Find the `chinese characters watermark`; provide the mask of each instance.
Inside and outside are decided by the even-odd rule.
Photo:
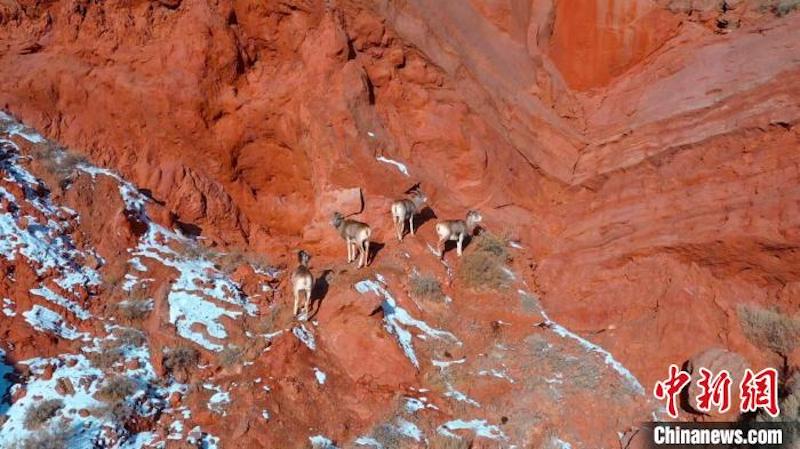
[[[766,368],[756,373],[747,368],[739,385],[739,406],[742,413],[755,411],[762,409],[775,418],[780,412],[778,402],[778,374],[775,368]],[[706,368],[699,368],[700,377],[697,383],[701,392],[695,396],[697,411],[706,412],[716,410],[721,414],[728,412],[731,406],[731,388],[733,380],[729,371],[723,370],[715,375]],[[678,405],[681,392],[692,381],[691,374],[672,364],[669,368],[668,378],[657,382],[654,387],[653,393],[656,398],[662,401],[666,401],[666,411],[671,418],[678,418]]]

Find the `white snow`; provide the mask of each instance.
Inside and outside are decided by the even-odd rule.
[[[63,317],[57,313],[47,308],[41,306],[37,304],[30,310],[23,313],[26,321],[35,329],[39,331],[48,332],[70,340],[74,340],[79,338],[88,336],[89,334],[78,332],[75,328],[64,322]]]
[[[452,433],[451,431],[463,430],[472,430],[476,436],[482,437],[494,440],[507,440],[506,436],[498,426],[488,424],[486,420],[476,419],[466,421],[458,419],[446,422],[437,428],[437,432],[443,435],[454,438],[458,438],[458,435]]]
[[[208,409],[223,416],[227,416],[226,408],[231,402],[230,393],[225,391],[220,387],[213,384],[207,383],[202,386],[208,390],[216,392],[210,397],[207,405]]]
[[[383,448],[382,444],[373,438],[366,436],[361,436],[354,441],[354,444],[361,446],[370,446],[379,449]]]
[[[87,261],[92,260],[92,266],[102,266],[105,262],[93,248],[79,248],[70,237],[72,222],[81,220],[73,209],[53,205],[44,185],[18,163],[22,158],[17,145],[9,140],[0,138],[0,176],[4,181],[17,184],[22,194],[13,194],[0,186],[0,198],[17,206],[0,213],[0,257],[13,261],[22,257],[35,272],[49,280],[31,289],[30,293],[72,314],[77,320],[87,320],[92,317],[77,300],[83,300],[88,287],[101,284],[100,274],[88,266]],[[0,447],[8,447],[11,443],[25,440],[32,432],[23,427],[25,413],[36,400],[61,399],[65,405],[51,422],[64,421],[71,431],[67,446],[71,449],[90,449],[98,446],[111,447],[110,433],[117,434],[113,446],[118,449],[140,449],[162,445],[151,431],[131,434],[109,415],[92,412],[106,405],[94,398],[97,391],[108,379],[108,375],[94,366],[83,354],[64,354],[51,358],[37,358],[18,362],[30,366],[30,374],[21,383],[11,386],[4,376],[11,369],[0,362],[0,414],[8,418],[0,428]],[[187,387],[168,379],[156,379],[148,344],[139,347],[126,344],[120,347],[123,362],[137,360],[136,364],[121,363],[117,365],[117,374],[126,376],[135,382],[136,390],[126,401],[136,415],[147,417],[169,412],[167,398],[174,392],[186,393]],[[106,325],[105,329],[109,334],[102,337],[80,332],[66,323],[62,314],[35,303],[32,308],[22,314],[27,322],[38,330],[55,334],[68,339],[82,338],[84,353],[98,353],[108,339],[117,339],[111,334],[118,326]],[[17,123],[1,123],[13,119],[0,112],[0,132],[22,136],[35,144],[45,140]],[[120,191],[127,205],[142,213],[144,209],[144,198],[129,184],[116,177],[121,184]],[[25,390],[25,395],[12,404],[5,402],[6,392],[12,389]],[[5,298],[2,303],[4,315],[16,314],[13,300]],[[147,271],[140,259],[136,258],[129,261],[136,271]],[[75,393],[61,396],[59,385],[70,385]],[[53,373],[44,380],[43,375],[48,364]],[[177,431],[181,423],[173,424],[172,430]],[[186,410],[183,414],[187,419],[191,414]],[[213,437],[204,438],[213,444]],[[133,370],[124,366],[137,366]]]
[[[316,345],[314,337],[312,333],[307,330],[303,324],[301,324],[293,328],[292,332],[295,337],[307,346],[310,350],[314,351],[316,349]]]
[[[504,370],[492,369],[488,370],[482,370],[478,372],[478,375],[483,376],[490,376],[506,380],[510,383],[515,383],[514,379],[509,376]]]
[[[413,423],[409,421],[402,418],[398,418],[396,422],[396,427],[400,434],[413,439],[418,442],[422,440],[423,435],[421,430]]]
[[[338,449],[331,440],[321,435],[317,435],[315,436],[309,437],[309,441],[311,442],[313,449]]]
[[[169,246],[170,243],[185,246],[198,245],[198,243],[151,221],[146,212],[145,206],[149,199],[138,191],[135,187],[110,170],[84,165],[78,167],[93,177],[100,175],[111,177],[118,182],[120,194],[128,210],[137,215],[141,221],[148,225],[148,230],[142,237],[129,262],[137,271],[146,271],[141,258],[150,258],[176,270],[178,275],[167,298],[170,307],[169,314],[170,322],[176,326],[179,335],[209,350],[220,351],[225,347],[218,342],[227,338],[227,330],[223,323],[225,319],[237,319],[244,313],[254,317],[259,309],[241,293],[241,288],[226,275],[218,270],[211,261],[202,256],[195,258],[187,258]]]
[[[382,299],[381,305],[384,315],[384,328],[391,334],[395,336],[401,348],[415,367],[419,368],[419,363],[412,342],[412,335],[405,327],[416,327],[424,336],[461,343],[452,333],[430,327],[427,323],[416,319],[408,312],[397,304],[394,298],[384,286],[386,282],[380,274],[376,274],[377,281],[369,280],[362,280],[355,284],[356,290],[362,294],[372,292]]]
[[[34,131],[30,131],[26,130],[25,126],[17,121],[11,116],[0,110],[0,121],[5,122],[11,122],[2,124],[6,126],[6,133],[10,136],[17,135],[30,142],[36,144],[45,142],[44,137]]]
[[[14,305],[15,305],[13,300],[9,298],[3,298],[3,307],[2,311],[6,316],[11,317],[16,316],[16,313],[14,311]]]
[[[74,215],[74,211],[61,207],[57,207],[52,203],[41,182],[19,164],[20,159],[19,148],[13,141],[0,138],[0,153],[2,153],[0,168],[4,180],[18,185],[23,193],[24,198],[19,198],[6,189],[0,186],[0,197],[19,207],[0,212],[0,257],[13,261],[21,255],[39,276],[52,275],[53,281],[66,293],[74,293],[77,286],[99,285],[100,281],[99,273],[85,266],[84,261],[95,252],[90,249],[85,252],[77,248],[69,235],[70,225],[66,220]],[[79,319],[87,319],[90,315],[74,302],[42,285],[31,292],[76,314]],[[1,124],[6,126],[6,131],[16,126],[21,130],[22,124],[13,125]],[[22,212],[31,208],[37,211],[36,216]],[[6,114],[0,119],[11,120]]]
[[[199,449],[220,449],[219,442],[220,442],[220,438],[202,431],[200,426],[196,426],[190,431],[186,441],[193,445]]]
[[[172,440],[179,440],[183,439],[183,424],[181,420],[177,420],[172,422],[169,428],[170,432],[167,436],[167,439]]]
[[[326,373],[322,371],[319,368],[315,367],[313,369],[317,382],[321,385],[325,384],[327,377]]]
[[[47,287],[43,286],[39,288],[31,289],[30,293],[41,297],[54,304],[58,305],[71,312],[80,320],[85,320],[91,317],[90,313],[75,303],[54,292]]]
[[[460,364],[462,364],[466,362],[466,358],[461,358],[463,359],[459,359],[450,361],[446,361],[432,360],[432,364],[437,367],[441,369],[447,368],[453,365]]]
[[[636,377],[607,351],[599,346],[575,334],[549,318],[543,309],[541,312],[546,324],[558,335],[564,338],[569,338],[577,341],[586,351],[597,353],[603,356],[605,363],[613,369],[626,380],[633,391],[641,395],[645,394],[644,389]]]
[[[388,164],[393,165],[403,174],[408,177],[410,175],[407,168],[405,164],[399,162],[391,159],[386,158],[382,156],[379,156],[375,158],[381,162]]]
[[[463,402],[480,409],[481,405],[477,401],[471,398],[467,395],[455,389],[448,383],[446,386],[448,390],[444,393],[444,396],[451,398],[459,402]]]
[[[572,448],[571,444],[557,437],[551,437],[550,442],[552,447],[554,447],[558,449],[572,449]]]

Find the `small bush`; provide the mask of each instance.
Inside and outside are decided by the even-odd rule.
[[[59,399],[47,399],[32,405],[27,409],[24,420],[24,426],[29,429],[33,429],[38,428],[56,415],[57,412],[64,407],[63,401]]]
[[[439,435],[435,435],[430,442],[430,449],[471,449],[473,444],[471,440],[464,438],[452,438],[447,436]]]
[[[124,319],[130,321],[141,321],[145,319],[153,309],[153,301],[149,299],[128,299],[117,304],[117,308],[119,316]]]
[[[379,425],[373,429],[371,436],[382,445],[383,449],[396,449],[401,447],[403,437],[394,426],[385,423]]]
[[[113,333],[116,338],[113,343],[118,347],[125,346],[141,347],[145,345],[147,341],[146,335],[141,331],[136,329],[119,327],[119,328],[114,329]]]
[[[411,295],[417,298],[438,301],[444,300],[445,296],[443,291],[441,285],[435,277],[422,275],[416,273],[411,276],[409,286]]]
[[[199,358],[199,354],[197,350],[191,347],[185,346],[178,346],[178,347],[166,350],[163,354],[163,364],[166,369],[171,372],[181,371],[187,371],[198,363]]]
[[[753,306],[742,305],[738,309],[738,317],[745,334],[751,342],[759,346],[766,347],[784,356],[792,352],[800,342],[800,317],[790,317],[776,311]]]
[[[785,395],[781,398],[779,406],[780,413],[777,417],[773,417],[763,411],[757,415],[756,420],[762,422],[773,422],[796,423],[800,423],[800,373],[796,373],[785,383]]]
[[[104,370],[108,370],[109,369],[122,358],[122,351],[116,348],[105,347],[98,350],[100,351],[87,353],[86,356],[94,367]]]
[[[508,241],[506,238],[502,238],[488,232],[482,232],[475,240],[475,247],[476,251],[483,252],[493,255],[499,260],[504,262],[508,260]]]
[[[87,162],[86,158],[81,155],[51,144],[38,147],[33,153],[33,156],[41,163],[42,167],[57,178],[60,184],[61,183],[71,178],[78,166]]]
[[[14,444],[14,449],[64,449],[68,447],[70,434],[67,428],[63,426],[59,426],[54,429],[50,429],[34,433],[25,439]]]
[[[229,367],[241,364],[244,356],[244,349],[238,346],[234,345],[229,345],[219,352],[218,357],[219,363],[224,367]]]
[[[800,0],[781,0],[776,3],[773,7],[773,11],[777,16],[781,17],[787,15],[792,12],[800,8]]]
[[[137,383],[127,376],[115,376],[114,378],[108,379],[98,392],[98,397],[104,401],[113,404],[121,402],[137,391]]]
[[[91,413],[95,416],[102,417],[118,423],[124,424],[130,420],[134,414],[134,409],[123,401],[118,402],[110,403],[94,409]]]
[[[507,287],[511,279],[509,275],[505,270],[504,264],[508,262],[509,258],[505,240],[499,238],[486,232],[475,239],[474,245],[465,253],[457,275],[468,287],[485,290],[499,290]]]

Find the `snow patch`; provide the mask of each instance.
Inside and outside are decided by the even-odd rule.
[[[383,449],[383,445],[374,438],[365,436],[361,436],[354,441],[354,444],[361,446],[369,446],[373,447],[377,449]]]
[[[14,311],[14,307],[15,305],[13,300],[9,298],[3,298],[3,307],[2,311],[6,316],[11,317],[16,316],[16,313]]]
[[[607,351],[601,347],[577,335],[550,319],[543,309],[541,313],[545,320],[545,324],[558,335],[564,338],[569,338],[575,340],[585,349],[589,352],[597,353],[603,356],[604,362],[626,380],[630,388],[637,394],[644,395],[645,391],[638,379],[625,367],[619,362]]]
[[[405,327],[416,327],[423,335],[417,337],[422,339],[423,336],[451,341],[460,344],[460,342],[452,333],[433,328],[423,321],[415,319],[411,314],[397,304],[394,298],[384,286],[386,281],[380,274],[376,274],[377,281],[369,280],[362,280],[355,284],[355,289],[362,294],[372,292],[382,299],[381,305],[384,315],[384,327],[390,334],[394,335],[404,353],[416,368],[419,368],[419,362],[412,343],[412,335]]]
[[[325,384],[327,376],[325,372],[321,371],[319,368],[315,367],[312,369],[314,370],[314,374],[318,383],[321,385]]]
[[[459,420],[455,420],[449,421],[437,428],[437,432],[443,435],[453,438],[461,438],[454,434],[450,431],[465,430],[470,430],[477,436],[495,440],[507,440],[506,436],[498,426],[488,424],[486,420],[474,419],[469,421]]]
[[[314,436],[308,438],[311,443],[313,449],[338,449],[331,440],[321,435]]]
[[[48,332],[69,340],[74,340],[83,337],[88,337],[89,334],[78,332],[75,328],[64,322],[63,317],[57,313],[47,308],[41,306],[37,304],[30,310],[23,313],[26,321],[35,329],[39,331]]]
[[[307,346],[310,350],[314,351],[316,349],[316,345],[314,337],[312,333],[307,330],[303,324],[301,324],[293,328],[292,332],[295,337]]]
[[[391,159],[386,158],[382,156],[379,156],[375,158],[381,162],[395,166],[400,172],[406,176],[410,176],[409,172],[405,164],[399,162]]]

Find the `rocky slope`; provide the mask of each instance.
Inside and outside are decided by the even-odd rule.
[[[2,109],[1,269],[0,349],[5,352],[8,391],[0,440],[8,445],[31,434],[25,412],[48,398],[63,404],[45,424],[74,447],[418,447],[473,443],[473,447],[626,447],[640,422],[660,415],[649,391],[667,368],[713,346],[739,352],[752,367],[776,366],[790,374],[800,353],[778,354],[746,338],[737,311],[742,303],[774,307],[790,316],[798,311],[800,196],[797,123],[800,112],[800,16],[783,2],[715,2],[587,1],[576,7],[565,1],[373,2],[350,1],[208,2],[207,1],[0,3],[0,105]],[[438,262],[432,219],[401,243],[393,238],[387,205],[419,181],[437,217],[459,217],[470,207],[483,212],[486,235],[473,241],[462,260],[449,253]],[[292,321],[285,277],[300,246],[313,253],[312,269],[323,277],[310,321]],[[345,247],[328,223],[334,209],[372,223],[377,250],[370,268],[358,271],[344,263]],[[419,295],[419,276],[441,283],[443,294]],[[491,276],[471,282],[476,259]],[[703,419],[684,410],[683,419]]]

